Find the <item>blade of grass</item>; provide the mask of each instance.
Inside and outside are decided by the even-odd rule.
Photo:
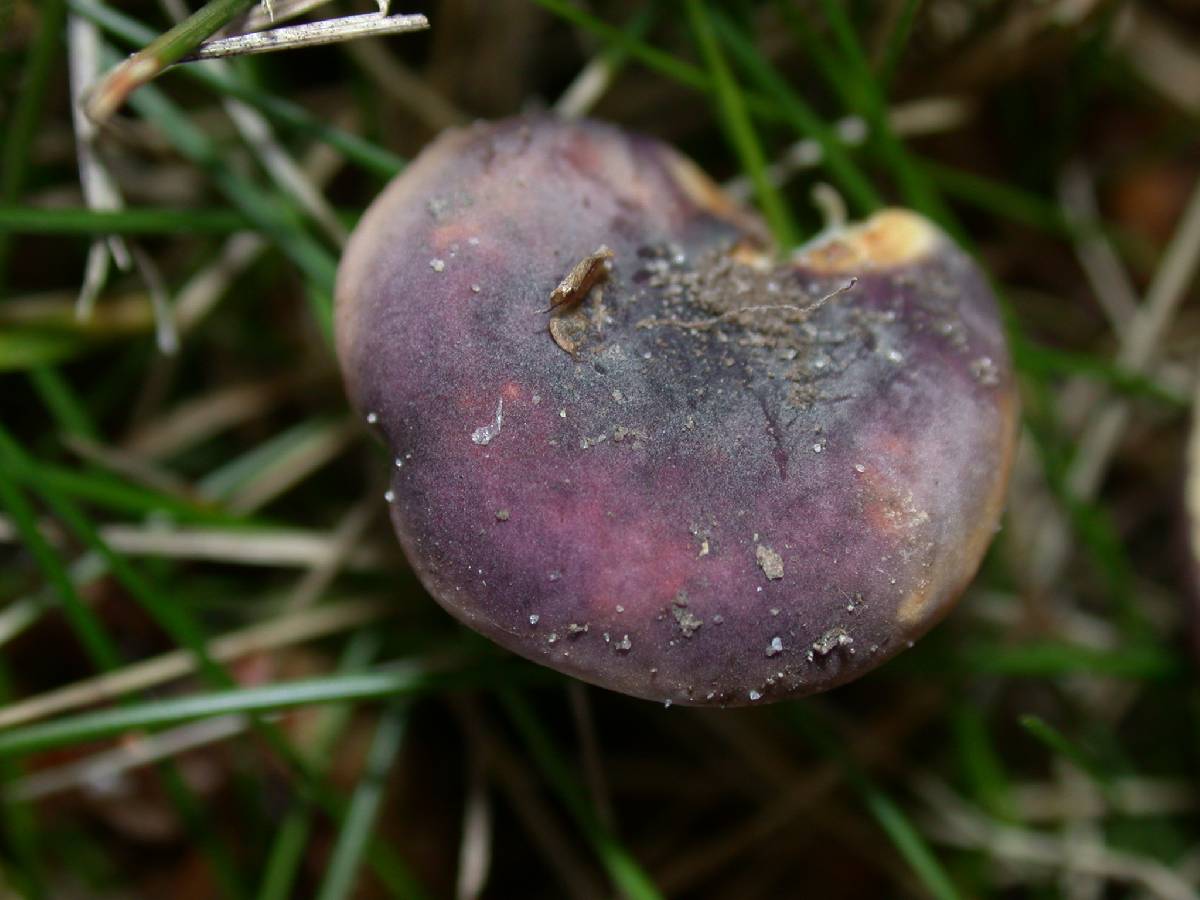
[[[376,732],[368,753],[362,777],[352,796],[348,810],[321,884],[316,894],[317,900],[345,900],[353,895],[357,873],[387,785],[387,778],[401,748],[407,725],[407,709],[402,706],[394,706],[383,713],[376,728]]]
[[[845,753],[845,747],[828,723],[818,721],[812,710],[798,703],[790,703],[785,710],[787,717],[806,737],[815,746],[829,758],[839,763],[847,781],[854,789],[867,809],[930,894],[938,900],[957,900],[959,893],[926,841],[911,823],[898,804],[871,779],[867,775],[856,762]]]
[[[820,6],[846,61],[838,76],[831,80],[830,87],[841,95],[850,107],[861,114],[868,121],[872,140],[894,175],[909,205],[935,220],[957,237],[964,232],[923,171],[917,167],[895,134],[888,119],[886,99],[844,8],[838,0],[820,0]]]
[[[956,705],[952,721],[954,738],[961,769],[969,787],[984,809],[994,816],[1005,821],[1014,821],[1014,808],[1009,781],[1005,773],[1003,761],[987,728],[985,717],[977,706],[968,700]]]
[[[7,465],[0,465],[0,497],[9,509],[31,550],[58,591],[67,620],[96,665],[103,671],[110,672],[120,667],[122,660],[114,642],[108,637],[94,613],[83,603],[65,567],[42,537],[33,519],[32,509],[6,474]],[[205,823],[195,815],[196,801],[190,790],[182,780],[173,765],[163,764],[159,769],[169,796],[203,846],[213,866],[214,873],[229,896],[237,898],[244,894],[224,846],[210,833]],[[15,443],[0,425],[0,439],[6,456],[16,457]]]
[[[25,206],[2,206],[0,210],[0,233],[92,235],[103,235],[112,233],[158,235],[166,234],[223,235],[253,227],[249,219],[233,209],[146,209],[94,210],[86,208],[36,208]]]
[[[708,75],[702,70],[646,43],[634,34],[613,26],[575,6],[567,0],[535,0],[539,5],[562,18],[593,33],[610,45],[619,48],[651,69],[693,89],[705,92],[711,91],[713,86]]]
[[[304,453],[309,446],[341,436],[346,430],[345,420],[322,417],[299,421],[278,434],[258,444],[252,449],[210,472],[197,486],[201,495],[219,503],[225,503],[269,477],[273,468],[287,464],[290,459]]]
[[[30,328],[0,331],[0,373],[21,371],[62,362],[88,350],[102,345],[104,339],[100,337],[90,338],[80,333],[68,333]]]
[[[103,123],[122,106],[132,93],[158,76],[168,67],[192,51],[202,42],[251,6],[255,0],[211,0],[192,15],[155,39],[144,48],[120,63],[106,75],[95,89],[87,105],[88,115],[98,123]]]
[[[135,730],[157,728],[220,715],[274,711],[321,703],[338,703],[428,692],[457,684],[485,686],[498,675],[497,666],[483,666],[457,671],[434,673],[419,665],[404,665],[381,671],[294,681],[249,688],[234,688],[89,712],[0,733],[0,756],[26,755],[37,751],[111,737]]]
[[[7,728],[105,702],[181,679],[195,671],[195,659],[183,650],[175,649],[128,664],[117,670],[70,683],[38,694],[0,709],[0,729]],[[289,614],[276,614],[212,639],[209,644],[209,651],[215,659],[230,662],[251,654],[261,654],[320,638],[382,618],[392,610],[380,602],[350,600],[327,604]]]
[[[798,134],[816,140],[823,150],[823,161],[833,177],[864,214],[881,206],[881,198],[847,152],[836,134],[788,84],[755,47],[732,23],[718,12],[713,14],[719,26],[718,33],[750,77],[756,80],[765,94],[775,100],[781,112]]]
[[[1064,757],[1095,781],[1110,799],[1114,778],[1114,774],[1093,754],[1089,752],[1040,717],[1032,714],[1026,714],[1019,717],[1018,721],[1022,728],[1036,739],[1055,753]]]
[[[325,142],[365,169],[382,178],[390,178],[403,168],[405,162],[402,158],[363,138],[322,121],[298,104],[277,97],[246,83],[239,76],[214,72],[207,67],[189,66],[183,69],[183,73],[218,93],[240,100],[254,107],[278,123]],[[96,0],[69,0],[72,9],[93,21],[113,36],[128,44],[140,44],[152,39],[154,32],[144,25]]]
[[[615,44],[608,44],[578,73],[554,105],[555,113],[568,119],[586,115],[612,83],[628,61],[629,51],[627,47]],[[659,0],[653,0],[635,13],[621,30],[632,38],[638,40],[644,39],[661,13]]]
[[[896,70],[907,46],[910,35],[920,9],[922,0],[905,0],[904,6],[896,20],[895,24],[888,36],[878,67],[878,80],[881,90],[885,91],[892,82]]]
[[[147,85],[129,100],[136,110],[147,119],[155,122],[180,153],[206,172],[228,201],[271,238],[309,280],[322,297],[331,297],[337,264],[322,245],[304,230],[303,223],[289,206],[280,202],[276,196],[236,173],[225,161],[216,144],[157,89]],[[318,324],[328,339],[332,337],[332,303],[314,310]]]
[[[741,163],[754,185],[759,204],[781,249],[787,250],[796,243],[796,230],[786,205],[767,173],[767,161],[750,118],[742,91],[734,78],[721,50],[707,6],[700,0],[687,0],[686,7],[692,32],[715,85],[717,102],[728,135]]]
[[[63,0],[44,0],[38,7],[40,13],[37,35],[26,61],[21,88],[16,92],[12,112],[8,118],[0,163],[0,205],[12,205],[20,199],[28,173],[30,149],[40,120],[46,107],[45,96],[50,76],[56,65],[66,14],[66,6]],[[10,242],[6,234],[0,230],[0,294],[6,281]]]
[[[1043,381],[1056,377],[1079,376],[1108,385],[1119,393],[1134,399],[1152,400],[1174,410],[1182,412],[1191,405],[1186,395],[1174,391],[1149,377],[1130,370],[1106,358],[1064,350],[1019,337],[1010,344],[1015,366],[1019,371]]]
[[[32,804],[17,800],[0,803],[0,831],[4,836],[15,865],[4,865],[3,879],[12,881],[22,897],[38,900],[47,896],[40,857],[39,838],[41,833]],[[18,760],[0,759],[0,796],[8,796],[10,786],[18,782],[24,774],[22,765]],[[12,698],[11,680],[6,666],[0,660],[0,705]]]
[[[98,620],[83,601],[76,588],[65,565],[43,536],[37,525],[35,511],[9,474],[7,462],[0,464],[0,503],[7,509],[28,549],[55,590],[66,618],[93,663],[103,670],[118,667],[121,662],[114,645],[104,632]]]
[[[501,690],[500,700],[541,770],[589,841],[617,889],[632,900],[650,900],[662,897],[653,882],[626,848],[602,826],[578,785],[577,775],[556,748],[527,701],[514,690]]]
[[[423,30],[429,27],[428,19],[422,14],[382,16],[372,14],[345,16],[220,38],[206,41],[185,57],[186,61],[220,59],[330,44],[365,37],[380,37]]]
[[[205,813],[204,807],[184,780],[176,764],[172,760],[156,766],[168,797],[180,814],[192,838],[197,841],[210,862],[215,881],[220,885],[223,896],[238,900],[250,896],[243,884],[231,854],[225,844],[214,832],[214,825]]]
[[[855,78],[847,61],[836,53],[832,42],[817,34],[800,10],[800,5],[792,0],[775,0],[775,8],[782,21],[786,24],[800,47],[804,58],[811,61],[829,84],[835,95],[842,97],[846,107],[857,108],[857,97],[853,94]]]
[[[241,526],[254,524],[255,520],[232,514],[200,502],[188,502],[164,493],[132,484],[104,472],[76,469],[51,463],[33,461],[26,457],[11,457],[6,461],[11,478],[26,487],[37,484],[59,492],[68,497],[94,504],[110,512],[139,516],[166,514],[181,523]]]
[[[931,160],[920,160],[916,163],[947,193],[966,203],[991,214],[1038,228],[1052,234],[1067,236],[1074,236],[1099,225],[1079,225],[1071,222],[1058,205],[1030,192],[1023,191],[1008,184],[974,174]]]
[[[1062,435],[1055,418],[1049,385],[1045,382],[1030,382],[1025,394],[1024,417],[1028,433],[1038,451],[1047,483],[1067,515],[1070,525],[1100,573],[1113,610],[1123,629],[1132,639],[1142,643],[1152,643],[1155,639],[1154,632],[1135,596],[1133,588],[1133,567],[1109,511],[1097,503],[1080,497],[1070,484],[1070,466],[1076,450]]]
[[[295,883],[311,833],[315,811],[310,798],[298,794],[278,830],[264,869],[264,876],[256,896],[258,900],[286,900],[295,895]],[[308,757],[315,771],[321,771],[328,765],[330,756],[350,720],[351,708],[347,706],[332,706],[324,709],[320,720],[315,727]],[[377,629],[359,631],[348,643],[338,662],[337,673],[345,675],[363,669],[370,665],[380,650],[381,636]]]
[[[69,383],[56,368],[48,366],[38,366],[29,370],[29,378],[46,407],[51,413],[64,434],[92,440],[96,440],[96,431],[85,408],[79,401]]]

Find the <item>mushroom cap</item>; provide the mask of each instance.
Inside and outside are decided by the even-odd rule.
[[[782,264],[765,255],[760,221],[728,200],[694,165],[662,143],[605,125],[537,117],[474,125],[436,139],[375,201],[355,231],[338,271],[337,347],[350,398],[394,452],[390,515],[408,559],[433,598],[464,623],[522,656],[601,686],[650,699],[697,705],[745,705],[822,691],[857,677],[907,647],[941,618],[972,577],[998,523],[1015,437],[1016,403],[1011,367],[994,299],[977,265],[930,222],[911,212],[889,208],[861,224],[827,231]]]

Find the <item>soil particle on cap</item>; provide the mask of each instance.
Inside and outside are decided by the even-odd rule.
[[[672,605],[672,612],[676,622],[685,638],[690,638],[703,626],[704,622],[689,610],[686,592],[680,591],[676,596]]]
[[[571,306],[585,298],[592,287],[608,276],[612,268],[613,250],[602,244],[597,250],[580,260],[554,289],[550,295],[550,310]]]
[[[836,626],[827,630],[814,642],[808,655],[810,662],[815,655],[825,657],[837,648],[848,647],[853,644],[853,640],[847,630],[841,626]]]
[[[756,548],[756,559],[765,576],[770,580],[779,580],[783,578],[784,574],[783,562],[781,556],[772,548],[759,544]]]

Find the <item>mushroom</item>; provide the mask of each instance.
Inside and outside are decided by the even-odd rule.
[[[999,520],[1014,442],[1016,401],[1010,363],[993,295],[976,265],[929,221],[898,208],[823,233],[784,262],[772,258],[758,217],[735,205],[693,164],[662,143],[606,125],[531,117],[474,125],[437,138],[377,199],[358,225],[341,263],[337,291],[337,347],[350,398],[395,454],[389,505],[398,539],[425,587],[452,615],[515,653],[597,685],[660,702],[728,706],[772,701],[828,689],[862,675],[906,647],[944,616],[975,572]]]

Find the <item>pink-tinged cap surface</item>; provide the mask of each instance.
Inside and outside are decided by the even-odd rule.
[[[394,452],[390,513],[403,549],[429,592],[455,617],[520,655],[599,685],[641,697],[686,704],[741,705],[818,692],[857,677],[906,647],[942,617],[973,575],[998,523],[1015,435],[1015,397],[1011,368],[993,296],[976,265],[931,223],[910,212],[886,209],[864,223],[823,235],[784,264],[766,257],[757,218],[729,202],[694,166],[662,143],[603,125],[528,118],[474,126],[442,136],[384,191],[359,224],[340,266],[337,303],[338,350],[350,397]],[[573,272],[586,274],[571,301],[549,310],[551,293]]]

